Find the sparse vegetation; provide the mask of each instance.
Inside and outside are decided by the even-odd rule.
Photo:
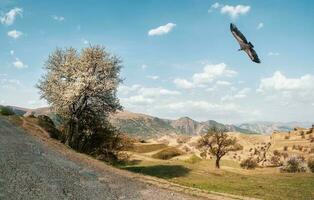
[[[137,153],[146,153],[155,151],[160,150],[168,147],[166,146],[168,145],[162,144],[135,144],[133,148],[133,151]]]
[[[171,147],[160,151],[153,155],[151,156],[154,158],[165,160],[171,159],[172,158],[176,156],[182,155],[184,153],[178,149],[174,147]]]
[[[281,170],[281,172],[295,173],[298,172],[305,172],[306,170],[305,164],[304,162],[304,158],[296,156],[291,156],[282,167]]]
[[[199,162],[203,160],[202,159],[194,154],[188,159],[184,161],[191,164],[194,164]]]
[[[283,163],[281,161],[280,155],[273,155],[270,159],[271,164],[276,167],[281,166],[282,166]]]
[[[40,115],[36,118],[38,118],[38,123],[41,127],[45,129],[51,138],[63,140],[62,135],[62,134],[55,126],[52,120],[47,116],[43,115]]]
[[[254,158],[250,157],[244,160],[240,163],[240,166],[245,169],[254,169],[258,166],[257,163],[257,162]]]

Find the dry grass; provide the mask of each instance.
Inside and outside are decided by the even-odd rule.
[[[174,157],[179,156],[185,154],[182,151],[174,147],[170,147],[165,149],[164,149],[152,155],[152,157],[157,159],[168,160]]]
[[[139,153],[146,153],[155,151],[160,150],[168,147],[166,146],[168,145],[162,144],[148,144],[142,143],[138,143],[134,145],[133,150],[134,152]]]

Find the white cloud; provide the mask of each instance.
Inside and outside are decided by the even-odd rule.
[[[15,51],[14,53],[14,50],[10,50],[10,55],[14,55]]]
[[[219,63],[221,64],[211,65],[209,64],[204,67],[203,72],[194,74],[193,77],[193,82],[197,84],[203,84],[212,82],[214,80],[219,77],[232,77],[236,75],[237,73],[238,72],[228,69],[227,70],[227,65],[224,63]]]
[[[146,69],[147,67],[146,63],[145,65],[144,63],[141,67],[142,69]]]
[[[186,89],[190,89],[194,87],[193,83],[186,80],[187,79],[182,79],[178,78],[177,79],[173,79],[175,80],[173,81],[176,86],[180,88]]]
[[[27,68],[28,66],[29,65],[25,65],[22,61],[17,58],[16,59],[13,63],[14,67],[15,67],[19,69]]]
[[[270,52],[269,51],[268,56],[278,56],[281,55],[277,52]]]
[[[173,23],[168,23],[168,24],[161,26],[158,27],[154,29],[149,30],[148,35],[151,36],[157,36],[167,34],[177,25]]]
[[[247,14],[250,10],[250,6],[240,5],[233,6],[227,5],[223,5],[225,6],[221,7],[221,13],[224,14],[228,14],[232,19],[236,19],[237,18],[241,15],[243,15]]]
[[[265,25],[261,22],[260,22],[257,27],[258,30],[263,28],[264,26]]]
[[[224,62],[219,64],[208,64],[204,67],[202,72],[198,73],[195,73],[192,77],[192,81],[189,81],[185,79],[177,78],[173,81],[177,87],[185,89],[190,89],[196,87],[206,87],[206,85],[221,77],[232,77],[238,74],[237,73],[237,72],[227,68],[227,66]],[[220,81],[216,82],[221,85],[224,84],[229,84],[225,81]]]
[[[124,95],[133,95],[135,94],[140,95],[146,97],[157,97],[165,95],[178,95],[181,93],[175,90],[169,90],[161,87],[153,88],[145,87],[137,84],[133,84],[135,85],[129,86],[121,85],[118,90],[119,92],[120,93]]]
[[[309,74],[307,74],[298,78],[288,78],[279,71],[276,71],[273,75],[272,77],[264,78],[261,79],[260,84],[258,90],[260,92],[264,92],[272,90],[279,91],[288,91],[297,90],[295,91],[304,90],[312,90],[313,92],[314,86],[314,76]]]
[[[244,88],[242,89],[235,94],[233,95],[226,95],[221,98],[221,101],[233,101],[233,100],[246,98],[248,94],[251,90],[250,88]]]
[[[148,75],[147,78],[154,80],[160,79],[159,78],[159,76],[153,75]]]
[[[256,92],[264,96],[266,101],[270,101],[275,104],[277,101],[278,106],[287,105],[292,106],[296,109],[298,109],[293,112],[299,112],[301,109],[305,112],[309,112],[307,108],[314,100],[314,75],[308,74],[299,77],[293,78],[289,78],[287,77],[279,71],[276,71],[271,77],[263,78],[261,79],[259,87]]]
[[[220,7],[221,5],[217,2],[216,2],[210,6],[212,7],[210,8],[215,8],[216,9]]]
[[[210,9],[208,11],[209,13],[213,11],[213,9],[217,9],[222,6],[222,5],[217,2],[215,2],[215,3],[211,5]]]
[[[2,16],[0,18],[0,22],[3,24],[8,25],[12,25],[14,22],[17,16],[21,16],[22,18],[23,9],[21,8],[17,8],[18,7],[11,9],[11,10]]]
[[[13,31],[9,31],[7,34],[8,36],[14,38],[14,39],[18,39],[19,37],[23,35],[23,33],[19,31],[15,30],[11,30]]]
[[[135,95],[137,96],[133,96],[126,98],[120,98],[122,103],[128,105],[133,105],[131,106],[138,105],[146,105],[151,104],[155,101],[153,99],[145,97],[141,95]]]
[[[53,19],[60,22],[64,21],[66,19],[62,16],[58,16],[54,15],[50,17],[52,17],[52,19]]]
[[[219,80],[215,82],[217,83],[215,84],[222,86],[230,86],[231,84],[231,83],[227,81],[223,81]]]
[[[135,84],[136,85],[128,86],[120,86],[118,91],[122,104],[128,107],[135,107],[140,105],[144,106],[147,105],[151,105],[156,102],[160,102],[160,99],[165,99],[166,95],[168,99],[172,96],[176,96],[181,94],[180,92],[159,87],[157,88],[150,88]]]

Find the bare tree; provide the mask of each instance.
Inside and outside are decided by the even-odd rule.
[[[224,128],[213,127],[208,130],[206,134],[201,137],[198,142],[198,147],[202,152],[203,156],[204,155],[210,154],[216,157],[216,161],[215,164],[216,168],[220,168],[220,159],[230,151],[233,151],[240,150],[242,146],[238,144],[236,138],[229,136],[227,133],[228,130]]]
[[[79,53],[74,48],[62,49],[58,49],[50,55],[45,64],[46,73],[39,82],[38,87],[41,92],[41,98],[46,99],[53,111],[64,119],[66,132],[65,143],[74,148],[77,148],[77,139],[82,138],[82,134],[90,135],[93,128],[91,124],[96,122],[100,124],[108,124],[108,115],[117,110],[121,109],[116,93],[118,85],[121,81],[119,77],[121,62],[118,58],[106,52],[104,48],[100,46],[91,46],[84,49]],[[89,127],[82,127],[84,123],[89,123]]]

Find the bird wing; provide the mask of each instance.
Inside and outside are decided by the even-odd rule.
[[[259,59],[257,54],[255,50],[252,48],[248,48],[250,49],[245,49],[245,51],[253,62],[260,63],[261,63],[260,59]]]
[[[245,37],[238,29],[235,25],[231,23],[230,26],[231,33],[232,33],[236,40],[240,43],[242,42],[243,43],[248,43],[246,38]]]

